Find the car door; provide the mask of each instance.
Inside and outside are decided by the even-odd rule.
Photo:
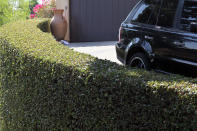
[[[174,43],[174,60],[179,62],[197,66],[197,32],[191,32],[190,29],[191,28],[190,26],[192,22],[197,22],[197,1],[185,0],[183,3],[182,9],[181,10],[179,22],[178,20],[176,24],[178,29],[176,32],[176,40]]]
[[[197,34],[192,33],[183,31],[177,31],[176,33],[177,37],[176,35],[176,41],[174,41],[173,45],[174,55],[173,60],[179,62],[183,63],[197,66]]]
[[[173,51],[174,35],[175,37],[174,30],[175,30],[174,25],[174,19],[178,5],[178,0],[164,1],[166,0],[161,0],[159,1],[158,1],[153,12],[151,14],[146,25],[143,28],[142,33],[144,40],[150,43],[151,43],[152,48],[156,58],[160,59],[163,58],[171,58],[173,55]]]
[[[155,31],[156,38],[155,36],[155,46],[154,44],[155,50],[154,50],[156,57],[161,58],[169,59],[170,60],[173,56],[174,58],[174,44],[176,41],[175,36],[176,38],[176,33],[175,35],[176,30],[174,27],[174,22],[176,14],[178,8],[179,0],[173,0],[169,1],[165,0],[161,0],[160,6],[157,8],[159,8],[158,12],[159,12],[156,22]]]

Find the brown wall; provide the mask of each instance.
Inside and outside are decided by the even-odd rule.
[[[121,23],[126,17],[129,13],[133,7],[139,0],[71,0],[70,3],[70,35],[71,41],[76,41],[74,42],[81,41],[108,41],[117,40],[118,32]]]

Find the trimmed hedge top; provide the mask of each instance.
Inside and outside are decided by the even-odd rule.
[[[48,20],[44,19],[37,19],[35,20],[20,21],[5,25],[0,28],[0,53],[1,59],[0,63],[1,77],[1,111],[1,125],[2,130],[77,130],[81,129],[90,130],[125,130],[129,129],[138,130],[193,130],[197,129],[197,79],[192,79],[176,75],[171,76],[140,70],[128,68],[121,66],[106,60],[101,60],[85,54],[78,53],[55,41],[51,34],[42,32],[39,28],[43,27]],[[49,31],[45,27],[43,29]]]

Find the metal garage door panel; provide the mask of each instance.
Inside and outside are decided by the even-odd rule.
[[[126,17],[132,8],[138,0],[71,0],[70,3],[70,19],[71,41],[77,42],[80,41],[106,41],[117,40],[118,30],[119,27],[121,23]]]

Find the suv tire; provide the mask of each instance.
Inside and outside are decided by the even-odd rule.
[[[128,64],[129,62],[129,66],[134,67],[136,67],[142,69],[150,70],[150,62],[148,58],[144,53],[138,53],[140,52],[136,53],[130,58]]]

